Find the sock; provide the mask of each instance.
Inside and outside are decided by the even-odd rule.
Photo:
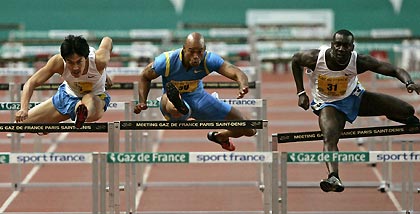
[[[333,176],[339,179],[339,177],[338,172],[331,172],[328,177],[329,178],[331,178]]]

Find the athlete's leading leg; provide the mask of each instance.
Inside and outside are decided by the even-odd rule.
[[[25,120],[21,122],[26,123],[56,123],[64,121],[70,118],[70,116],[68,115],[64,115],[58,112],[54,106],[52,102],[52,98],[49,98],[49,99],[36,106],[29,110],[28,114],[28,118]]]
[[[321,132],[323,135],[323,139],[324,145],[323,150],[326,152],[339,152],[338,145],[339,139],[344,129],[346,121],[346,118],[345,114],[330,106],[328,106],[320,110],[319,117],[319,124]],[[340,192],[344,190],[344,187],[341,183],[339,176],[339,171],[338,162],[326,162],[327,169],[329,174],[327,179],[321,181],[320,186],[322,190],[326,192],[333,191]]]

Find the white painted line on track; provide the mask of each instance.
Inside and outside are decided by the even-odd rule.
[[[12,192],[12,193],[3,204],[0,208],[0,213],[4,213],[5,211],[16,198],[19,194],[21,192],[16,190]],[[22,184],[28,184],[30,181],[35,175],[38,172],[42,165],[35,165],[26,176],[22,182]],[[57,149],[57,145],[65,139],[69,133],[60,133],[59,137],[57,139],[57,143],[55,143],[51,145],[50,146],[46,152],[49,153],[53,152]]]
[[[402,210],[402,207],[395,195],[392,191],[386,191],[387,194],[390,199],[394,205],[397,210]],[[383,177],[382,175],[376,167],[371,167],[373,171],[373,172],[379,181],[383,181]],[[360,147],[360,150],[365,152],[367,151],[364,147]]]
[[[152,152],[157,152],[158,150],[159,145],[163,137],[164,130],[158,130],[158,134],[157,139],[158,142],[153,145]],[[136,194],[135,201],[136,199],[135,206],[135,210],[138,210],[138,207],[140,203],[141,198],[144,192],[141,188]],[[150,174],[150,173],[152,166],[151,164],[150,164],[146,166],[144,174],[144,182],[146,182]]]

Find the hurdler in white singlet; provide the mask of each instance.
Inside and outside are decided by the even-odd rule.
[[[68,69],[64,61],[64,70],[62,75],[61,75],[64,80],[63,84],[65,84],[65,89],[68,94],[72,96],[78,97],[82,97],[89,93],[96,95],[102,94],[105,92],[106,76],[106,68],[101,75],[96,67],[95,60],[95,49],[92,47],[89,48],[90,52],[88,56],[89,64],[88,71],[86,74],[82,75],[78,78],[75,78]]]
[[[333,71],[328,68],[326,63],[325,56],[326,50],[330,47],[324,46],[320,48],[315,70],[313,71],[309,69],[306,72],[309,78],[310,82],[311,92],[315,102],[317,103],[332,102],[343,99],[351,95],[354,90],[357,86],[363,87],[358,83],[356,62],[357,58],[357,53],[353,50],[349,63],[345,69],[338,71]]]

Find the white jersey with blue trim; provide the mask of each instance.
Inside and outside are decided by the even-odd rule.
[[[65,89],[68,94],[72,96],[78,97],[82,97],[89,93],[96,95],[102,94],[105,92],[106,76],[106,67],[102,73],[102,74],[97,70],[95,60],[95,49],[90,46],[88,58],[89,62],[88,73],[84,74],[77,78],[71,75],[71,73],[67,67],[64,61],[64,70],[62,75],[61,75],[64,80],[63,84],[65,84]]]
[[[358,85],[362,87],[358,81],[357,74],[356,59],[357,61],[357,52],[353,51],[352,52],[350,60],[346,68],[338,71],[334,71],[329,69],[326,63],[325,55],[326,51],[329,47],[323,45],[320,49],[316,65],[314,71],[307,69],[306,74],[308,75],[311,89],[311,93],[313,97],[315,102],[319,103],[326,102],[332,102],[343,99],[351,95],[353,91]]]

